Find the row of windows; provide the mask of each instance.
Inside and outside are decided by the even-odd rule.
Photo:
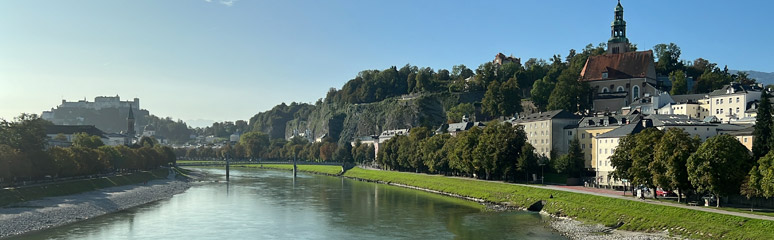
[[[581,135],[581,139],[585,139],[586,137],[586,133],[582,133]],[[592,137],[595,136],[591,133],[588,134],[590,139]],[[596,133],[596,137],[597,136],[601,133]]]
[[[640,91],[639,86],[636,86],[636,85],[632,87],[632,94],[633,98],[637,98],[639,97],[639,93]],[[624,87],[620,86],[618,86],[616,90],[616,92],[625,92]],[[606,87],[603,87],[605,88],[602,88],[601,93],[607,93],[611,91]],[[606,78],[604,75],[603,78]]]
[[[537,128],[537,123],[526,124],[526,129]],[[541,122],[540,124],[540,128],[545,128],[546,125],[545,122]]]
[[[723,114],[724,112],[722,108],[720,109],[716,109],[716,114]],[[729,108],[728,111],[728,113],[733,113],[733,109],[731,108]],[[738,106],[736,109],[736,113],[740,113],[740,109]]]
[[[724,103],[723,99],[716,99],[716,104],[722,104]],[[733,103],[733,98],[728,98],[728,103]],[[740,97],[736,97],[736,103],[739,103],[740,101]]]

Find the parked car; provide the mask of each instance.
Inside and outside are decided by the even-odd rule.
[[[676,196],[676,194],[672,191],[665,190],[661,188],[657,188],[656,192],[657,196],[663,197],[672,196]]]

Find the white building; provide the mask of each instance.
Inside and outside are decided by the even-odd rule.
[[[722,122],[728,122],[737,120],[745,117],[745,113],[750,106],[751,108],[751,103],[760,99],[762,87],[755,85],[743,85],[736,83],[729,84],[720,89],[714,91],[709,94],[709,109],[710,115],[717,117]]]
[[[553,111],[535,113],[516,120],[513,124],[521,127],[525,132],[527,136],[527,141],[534,146],[537,154],[550,158],[552,150],[557,154],[562,154],[567,153],[569,146],[569,142],[574,137],[572,131],[565,133],[565,127],[577,125],[580,117],[563,110],[557,110]],[[564,136],[568,134],[571,136]]]

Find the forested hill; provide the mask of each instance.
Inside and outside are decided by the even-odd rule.
[[[476,121],[486,121],[501,117],[513,116],[526,110],[525,105],[539,111],[565,109],[571,112],[585,112],[591,108],[592,89],[586,84],[578,81],[580,73],[589,57],[606,53],[606,44],[595,45],[590,44],[580,51],[570,50],[566,56],[554,55],[548,60],[531,58],[525,61],[518,59],[500,64],[485,62],[473,70],[461,64],[453,66],[451,70],[406,65],[379,70],[364,70],[339,89],[331,88],[325,97],[312,104],[300,103],[280,104],[268,111],[256,114],[249,120],[249,130],[266,132],[272,139],[292,137],[296,134],[311,133],[305,137],[311,140],[326,135],[343,144],[357,137],[378,134],[385,130],[402,128],[425,127],[435,130],[445,123],[459,122],[464,114],[470,116]],[[717,64],[701,58],[691,61],[680,59],[681,50],[676,44],[657,44],[653,49],[658,76],[668,76],[677,88],[671,89],[671,94],[702,93],[709,92],[731,82],[752,83],[751,74],[735,74]],[[692,77],[696,81],[692,89],[686,89],[685,77]],[[635,51],[637,46],[630,46]]]

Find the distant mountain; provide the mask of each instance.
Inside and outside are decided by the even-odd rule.
[[[729,70],[730,73],[735,74],[738,72],[747,72],[750,78],[754,78],[757,82],[762,83],[765,85],[774,84],[774,73],[769,73],[756,71],[748,70]]]

